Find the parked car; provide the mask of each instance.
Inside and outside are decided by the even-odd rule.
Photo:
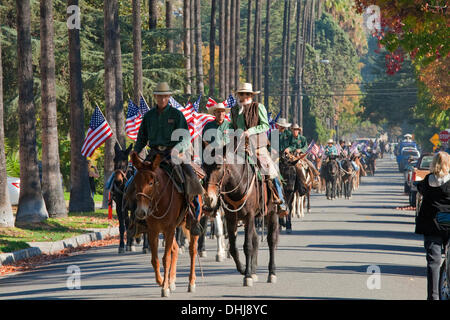
[[[426,153],[421,156],[418,160],[410,179],[409,184],[410,191],[409,196],[410,205],[418,207],[417,204],[417,188],[415,183],[424,179],[426,175],[430,173],[430,166],[433,160],[434,154],[430,153]]]
[[[7,183],[11,205],[18,205],[20,190],[20,178],[11,177],[7,177]]]
[[[406,147],[404,148],[403,148],[400,154],[397,158],[398,159],[398,163],[399,171],[402,172],[404,171],[405,166],[408,161],[408,158],[411,156],[416,160],[420,158],[420,152],[415,148]]]

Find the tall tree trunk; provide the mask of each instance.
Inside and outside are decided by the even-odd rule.
[[[267,0],[266,5],[266,9],[265,42],[265,51],[264,74],[264,104],[268,109],[269,105],[270,86],[269,69],[269,65],[270,61],[269,57],[270,53],[270,15],[271,11],[270,8],[271,4],[271,0]]]
[[[196,30],[195,34],[196,48],[196,55],[197,77],[197,83],[198,93],[204,95],[203,69],[202,44],[201,19],[201,0],[195,0],[195,22]]]
[[[314,48],[315,32],[315,0],[310,0],[312,1],[310,9],[311,10],[310,15],[310,43],[313,48]]]
[[[216,0],[212,0],[211,3],[211,13],[210,36],[210,59],[209,82],[209,96],[213,97],[215,92],[215,50],[216,46],[215,42],[216,30],[216,8],[217,2]]]
[[[116,105],[116,87],[115,62],[114,29],[114,2],[118,0],[104,1],[104,72],[105,94],[105,114],[106,120],[114,131],[116,127],[115,119],[116,119],[115,109]],[[114,139],[116,133],[113,132],[114,136],[113,139],[109,139],[105,142],[104,157],[104,180],[103,203],[102,207],[106,209],[108,200],[108,191],[106,187],[107,182],[113,171],[114,146],[115,142]]]
[[[183,44],[185,60],[185,65],[187,82],[185,88],[185,94],[190,95],[192,94],[192,75],[191,54],[192,56],[191,49],[192,51],[191,44],[191,34],[190,30],[191,26],[190,14],[191,8],[190,3],[191,5],[191,0],[183,0],[183,17],[184,39],[184,44]]]
[[[288,13],[287,29],[286,50],[285,78],[286,86],[286,96],[285,100],[286,110],[286,119],[288,119],[290,110],[290,100],[291,102],[290,95],[290,56],[291,52],[290,47],[291,47],[290,38],[290,24],[291,18],[290,20],[291,14],[291,0],[288,0],[288,10],[287,15]]]
[[[220,5],[219,20],[219,40],[220,44],[219,57],[219,87],[220,85],[219,96],[224,99],[226,92],[226,82],[225,73],[226,69],[225,56],[225,47],[226,41],[225,28],[225,24],[226,0],[219,0]]]
[[[193,95],[196,91],[198,94],[197,79],[197,74],[198,74],[196,62],[195,39],[195,32],[196,28],[195,21],[195,4],[196,0],[190,0],[190,32],[191,54],[191,62],[192,84],[193,88],[192,93]]]
[[[60,169],[60,164],[57,123],[57,113],[55,83],[55,71],[54,44],[53,42],[54,36],[52,0],[41,0],[40,5],[40,18],[41,56],[40,60],[41,82],[41,96],[42,106],[41,110],[42,138],[42,187],[43,195],[47,210],[50,217],[63,217],[67,216],[67,211],[65,203],[62,183]]]
[[[293,121],[297,122],[302,127],[302,113],[300,109],[300,104],[301,96],[299,95],[300,91],[300,79],[301,57],[302,44],[301,33],[301,0],[297,0],[297,8],[296,19],[297,23],[296,28],[296,47],[294,80],[294,92],[293,115]]]
[[[31,35],[31,9],[29,0],[16,0],[17,14],[17,46],[18,68],[18,83],[19,99],[18,103],[19,123],[19,139],[20,171],[21,187],[18,207],[15,224],[17,226],[22,224],[39,222],[48,218],[48,214],[42,194],[41,184],[39,174],[37,156],[36,129],[36,109],[34,104],[33,89],[33,75],[32,58]]]
[[[261,41],[261,9],[262,5],[261,4],[262,0],[256,0],[255,17],[255,61],[256,71],[254,85],[258,91],[262,89],[262,63],[261,59],[262,55],[261,52],[262,48]]]
[[[0,227],[14,227],[14,218],[11,206],[7,184],[6,162],[5,153],[5,148],[0,149]],[[3,89],[3,78],[2,67],[1,32],[1,27],[0,30],[0,145],[3,146],[5,145],[4,131],[4,122]],[[0,17],[0,27],[1,25],[1,15]]]
[[[114,36],[113,40],[114,54],[115,80],[115,91],[116,95],[115,100],[115,106],[114,110],[115,116],[115,132],[117,140],[124,149],[126,143],[125,128],[125,118],[123,98],[123,83],[122,64],[120,34],[119,0],[112,0],[114,4]]]
[[[225,16],[225,70],[225,95],[228,95],[230,91],[230,63],[231,45],[230,47],[231,39],[231,25],[230,21],[231,17],[231,5],[230,0],[226,1]]]
[[[80,154],[85,136],[84,125],[84,116],[83,95],[81,71],[82,70],[81,61],[80,42],[79,29],[73,28],[68,30],[69,38],[69,58],[70,80],[70,116],[71,164],[70,168],[71,182],[69,212],[89,212],[94,211],[95,207],[94,202],[91,196],[89,185],[89,177],[87,163],[86,159]],[[79,6],[79,0],[69,0],[68,6],[72,5]]]
[[[172,20],[173,14],[173,5],[172,0],[166,0],[166,28],[170,30],[173,28],[173,24]],[[173,53],[174,51],[174,43],[173,38],[172,40],[170,35],[166,42],[166,47],[167,45],[168,52]]]
[[[252,49],[251,36],[252,6],[252,0],[248,0],[248,8],[247,23],[246,54],[246,72],[247,82],[253,81],[252,80],[252,72],[253,68],[251,58]]]
[[[156,29],[157,27],[158,13],[157,0],[149,0],[149,30],[151,31]],[[158,40],[157,42],[157,37],[153,34],[154,35],[150,35],[149,44],[150,42],[150,49],[153,53],[157,51],[157,46]]]
[[[287,102],[286,98],[287,94],[286,85],[286,69],[285,67],[287,63],[287,32],[288,14],[287,16],[288,8],[288,0],[284,2],[283,24],[282,47],[282,54],[281,77],[281,117],[286,118],[287,113],[286,108]]]
[[[236,45],[235,40],[234,38],[236,34],[236,30],[235,25],[236,22],[234,17],[235,13],[236,0],[230,0],[230,18],[229,16],[230,24],[230,41],[229,45],[230,49],[230,53],[229,62],[230,60],[229,68],[230,72],[229,73],[229,92],[226,93],[229,94],[235,87],[235,66],[236,62],[235,60],[236,52],[235,54]]]
[[[140,98],[140,94],[143,90],[143,82],[142,59],[142,33],[141,35],[142,24],[140,12],[141,10],[141,0],[133,0],[133,7],[132,11],[133,21],[133,66],[134,70],[133,75],[133,85],[134,91],[133,98],[135,103],[139,103]]]
[[[240,81],[240,67],[241,63],[240,54],[240,0],[234,0],[236,1],[235,14],[235,24],[236,28],[235,39],[235,62],[236,60],[235,67],[235,86],[233,90],[237,89],[238,86]]]

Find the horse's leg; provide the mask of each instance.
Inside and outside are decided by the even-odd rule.
[[[199,236],[197,236],[190,234],[189,238],[190,242],[189,243],[190,263],[190,270],[189,281],[188,292],[195,292],[195,288],[196,286],[195,282],[196,278],[195,269],[195,260],[197,253],[197,244]]]
[[[307,213],[310,213],[310,197],[311,189],[307,194]]]
[[[206,252],[205,245],[207,226],[207,221],[208,217],[206,216],[202,216],[200,220],[200,224],[202,227],[202,232],[199,237],[198,240],[198,248],[199,256],[201,257],[205,257],[207,256]]]
[[[169,282],[169,286],[170,292],[171,292],[175,291],[176,287],[176,266],[178,258],[178,245],[176,241],[172,241],[172,246],[170,251],[171,259],[170,263]]]
[[[244,274],[244,269],[239,259],[239,254],[236,242],[237,232],[237,226],[236,224],[237,222],[235,218],[234,213],[225,216],[227,225],[226,223],[228,233],[229,245],[229,250],[232,257],[236,265],[236,267],[239,273]]]
[[[269,271],[267,282],[272,283],[276,283],[276,274],[275,255],[275,251],[278,241],[278,234],[279,236],[278,227],[278,218],[277,220],[278,215],[273,212],[269,214],[268,221],[268,235],[267,235],[269,250],[269,254],[270,254],[268,267]]]
[[[149,234],[145,233],[143,235],[143,253],[145,254],[149,252],[149,246],[148,235]]]
[[[116,205],[116,211],[119,222],[119,231],[120,237],[118,254],[126,252],[125,251],[125,246],[124,237],[126,229],[125,220],[123,216],[124,212],[118,208],[120,207]]]
[[[255,227],[254,214],[248,213],[246,218],[245,229],[244,251],[245,255],[246,263],[244,277],[244,286],[253,286],[252,271],[252,260],[254,252],[253,241],[253,235],[255,232]]]
[[[257,233],[255,228],[253,228],[253,232],[251,236],[252,237],[251,242],[252,240],[253,252],[251,260],[251,276],[254,282],[258,282],[258,278],[256,274],[257,264],[257,260],[259,243]]]
[[[161,295],[162,297],[166,297],[170,296],[169,280],[170,270],[172,259],[173,242],[175,241],[175,230],[164,231],[165,245],[163,259],[163,263],[164,273],[162,286]]]
[[[224,237],[223,227],[223,223],[219,212],[215,215],[214,222],[214,233],[217,240],[217,248],[216,261],[218,262],[222,262],[225,258]]]
[[[158,252],[159,234],[156,232],[152,232],[152,231],[148,233],[149,244],[151,252],[151,261],[155,274],[155,279],[158,285],[162,287],[163,281],[160,272],[160,265],[158,257]]]

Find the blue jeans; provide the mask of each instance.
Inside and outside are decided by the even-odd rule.
[[[446,241],[442,236],[432,236],[424,235],[424,247],[426,252],[427,268],[427,300],[439,300],[439,285],[440,271],[442,256],[442,252],[443,246]]]
[[[285,205],[284,195],[283,194],[283,190],[280,181],[278,177],[277,177],[273,179],[273,181],[277,190],[278,196],[284,205]]]

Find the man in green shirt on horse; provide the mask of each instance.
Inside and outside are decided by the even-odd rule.
[[[227,109],[223,103],[218,103],[217,105],[211,106],[209,112],[214,115],[216,119],[207,123],[204,127],[202,134],[203,140],[206,144],[214,144],[215,147],[221,147],[229,143],[229,130],[231,126],[229,121],[225,119]]]
[[[240,85],[237,91],[237,104],[231,108],[231,115],[232,125],[234,130],[242,130],[244,138],[247,138],[252,141],[257,141],[253,146],[263,175],[268,175],[273,182],[280,200],[279,207],[281,216],[287,213],[287,208],[284,199],[282,186],[279,177],[279,173],[273,161],[267,148],[268,146],[267,132],[270,128],[268,118],[267,111],[264,105],[253,101],[254,95],[259,94],[259,91],[254,92],[251,83],[245,83]]]
[[[168,172],[169,176],[174,176],[175,184],[179,192],[184,193],[188,202],[194,201],[196,208],[196,216],[199,212],[198,201],[195,201],[199,195],[203,194],[204,190],[196,174],[190,165],[190,161],[186,161],[188,155],[191,147],[189,131],[187,122],[182,112],[175,108],[169,103],[172,92],[169,86],[166,82],[158,83],[153,93],[156,103],[156,107],[152,108],[144,115],[138,134],[134,150],[138,155],[147,144],[151,149],[145,160],[153,161],[157,154],[161,155],[162,159],[161,164],[161,168]],[[191,232],[196,235],[200,234],[198,218],[197,216]],[[182,158],[184,155],[184,162]]]

